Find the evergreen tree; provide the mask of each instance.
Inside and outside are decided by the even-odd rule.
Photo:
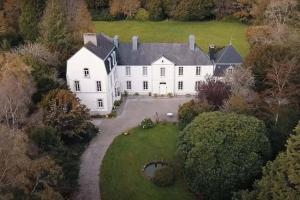
[[[47,3],[42,21],[41,25],[42,41],[47,47],[53,51],[57,51],[60,52],[63,58],[66,58],[69,49],[71,45],[69,41],[69,37],[70,37],[67,31],[67,21],[65,9],[64,5],[64,1],[56,0],[49,0]]]
[[[240,199],[247,200],[254,199],[261,200],[270,199],[279,200],[283,199],[292,200],[300,199],[300,135],[300,122],[295,130],[296,134],[291,136],[287,144],[287,148],[286,152],[280,153],[277,157],[273,162],[269,162],[263,170],[263,176],[261,180],[257,181],[254,185],[254,190],[249,192],[250,191],[242,191],[236,194],[234,199]]]
[[[25,40],[34,41],[38,38],[39,32],[38,24],[41,16],[41,13],[43,13],[45,2],[46,1],[36,0],[27,0],[22,2],[22,5],[21,10],[22,10],[19,23],[20,31],[21,34],[24,39]]]
[[[149,14],[150,21],[151,20],[156,21],[163,20],[165,18],[165,14],[163,8],[163,4],[162,0],[150,0],[148,4]]]

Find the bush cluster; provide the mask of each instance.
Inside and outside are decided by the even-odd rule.
[[[160,187],[165,187],[173,185],[175,181],[175,176],[173,168],[172,168],[168,166],[164,166],[161,168],[156,170],[153,179],[152,177],[152,182],[156,185]]]
[[[149,118],[145,118],[141,123],[141,125],[140,125],[143,129],[147,129],[155,127],[154,126],[154,125],[153,121]]]

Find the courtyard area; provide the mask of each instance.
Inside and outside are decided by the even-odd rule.
[[[100,128],[101,132],[97,137],[93,139],[82,156],[81,161],[79,177],[79,184],[80,186],[78,194],[76,194],[74,199],[81,200],[81,199],[98,200],[100,199],[100,189],[99,184],[101,181],[99,178],[100,166],[107,150],[109,148],[115,137],[139,125],[140,122],[145,118],[152,118],[154,121],[158,117],[160,121],[168,120],[169,121],[176,121],[178,106],[183,103],[188,101],[192,98],[183,97],[173,98],[150,98],[137,97],[133,98],[130,98],[125,101],[121,107],[121,110],[119,114],[116,118],[108,119],[97,119],[92,122]],[[165,113],[174,113],[174,117],[167,117]],[[103,192],[105,192],[106,188],[103,188]],[[110,173],[114,173],[113,169]]]

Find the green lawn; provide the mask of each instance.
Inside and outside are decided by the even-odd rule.
[[[194,195],[184,189],[184,185],[180,179],[176,181],[175,185],[165,188],[161,188],[156,186],[144,176],[142,169],[145,164],[153,160],[162,159],[172,160],[174,157],[176,146],[176,139],[178,132],[177,126],[172,124],[166,124],[164,125],[158,125],[152,129],[144,130],[140,128],[136,128],[131,131],[129,136],[122,135],[115,139],[105,156],[101,169],[101,180],[100,184],[102,197],[103,200],[164,200],[168,199],[177,200],[189,200],[194,199]]]
[[[208,44],[215,44],[219,46],[223,46],[228,44],[231,38],[233,44],[242,55],[244,57],[248,54],[249,46],[246,40],[245,33],[246,25],[236,22],[222,22],[218,21],[196,22],[183,22],[173,21],[151,22],[123,21],[115,21],[111,22],[101,21],[95,21],[97,32],[102,32],[111,36],[119,35],[121,40],[126,42],[130,41],[133,35],[139,35],[141,42],[187,42],[189,34],[195,34],[197,41],[197,43],[203,50],[208,51]]]

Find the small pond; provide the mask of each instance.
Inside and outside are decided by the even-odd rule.
[[[153,162],[146,164],[148,165],[145,165],[143,170],[146,176],[150,178],[153,178],[156,170],[162,168],[162,167],[167,165],[167,163],[160,161],[155,161],[157,162]]]

